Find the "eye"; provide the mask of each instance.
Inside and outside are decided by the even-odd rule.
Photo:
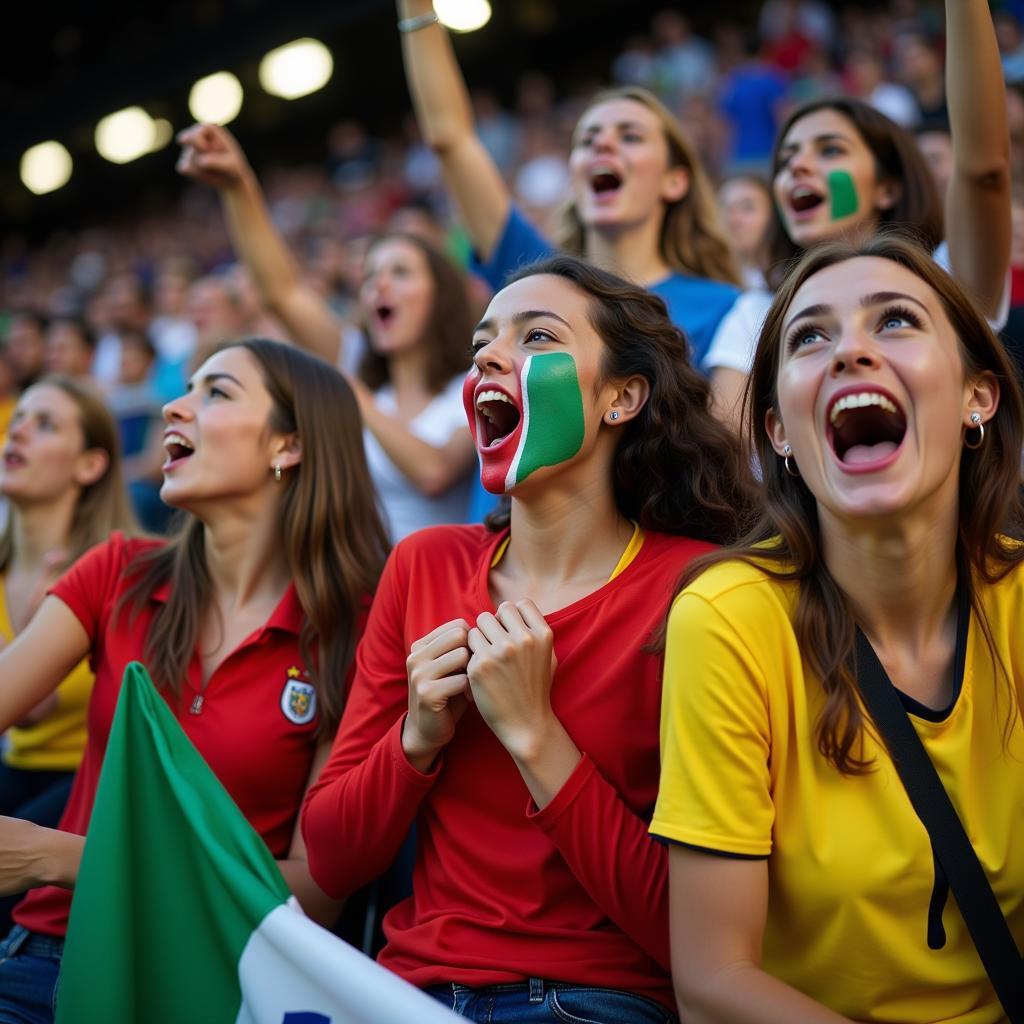
[[[481,338],[479,339],[473,339],[470,345],[470,351],[471,355],[475,355],[490,342],[488,339]]]
[[[209,397],[228,398],[230,397],[227,392],[215,385],[211,385],[208,392]]]
[[[845,155],[846,151],[844,147],[836,143],[825,143],[821,149],[821,154],[825,156],[838,156]]]
[[[644,142],[644,137],[640,133],[633,131],[625,131],[622,136],[623,141],[628,142]]]
[[[897,330],[909,327],[918,329],[922,328],[922,320],[915,312],[903,307],[891,307],[884,312],[878,326],[883,330]]]
[[[528,331],[524,339],[528,343],[536,341],[546,342],[555,340],[553,336],[546,331],[535,328]]]
[[[818,326],[813,324],[805,324],[797,327],[790,332],[786,344],[787,350],[791,352],[799,348],[805,347],[827,341],[826,333]]]

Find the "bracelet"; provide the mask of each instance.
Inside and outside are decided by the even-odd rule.
[[[441,21],[434,10],[417,16],[402,19],[398,21],[397,26],[400,33],[411,33],[432,24],[436,24]]]

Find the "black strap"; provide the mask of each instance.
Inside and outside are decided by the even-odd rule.
[[[937,772],[901,702],[900,697],[864,634],[858,629],[856,643],[857,679],[862,698],[890,753],[913,808],[929,834],[934,852],[942,867],[981,960],[1011,1024],[1024,1024],[1024,964],[989,882]],[[961,601],[961,615],[970,613],[963,608]]]

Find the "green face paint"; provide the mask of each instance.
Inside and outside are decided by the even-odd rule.
[[[856,190],[852,177],[847,171],[835,170],[828,173],[827,179],[830,201],[830,215],[832,220],[837,220],[845,218],[856,213],[859,208]]]
[[[556,465],[569,459],[580,451],[584,438],[584,418],[582,398],[574,358],[566,352],[553,352],[531,356],[525,361],[520,375],[522,410],[519,441],[505,480],[505,491],[520,483],[539,468]]]

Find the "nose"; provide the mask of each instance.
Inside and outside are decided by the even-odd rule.
[[[789,173],[793,176],[797,176],[810,174],[813,169],[813,162],[810,147],[806,146],[801,146],[791,153],[788,162],[788,167]]]
[[[185,422],[193,417],[190,405],[191,393],[187,393],[164,404],[162,408],[162,416],[165,422],[169,425],[179,422]]]
[[[844,328],[833,350],[830,372],[833,377],[841,376],[855,369],[870,370],[878,368],[882,362],[871,335],[859,325],[849,325]]]
[[[481,374],[488,372],[500,374],[510,372],[514,369],[513,350],[513,343],[500,334],[482,347],[477,349],[473,356],[473,363]]]

